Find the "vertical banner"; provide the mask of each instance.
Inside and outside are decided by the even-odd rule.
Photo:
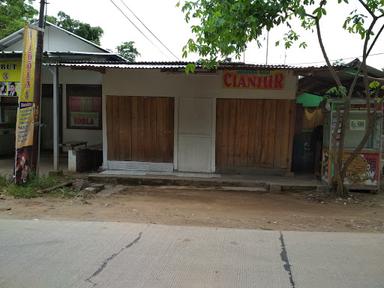
[[[16,133],[15,175],[15,182],[20,184],[26,182],[30,174],[35,168],[32,158],[34,139],[34,133],[36,117],[35,92],[36,61],[38,33],[39,31],[28,26],[24,27],[24,44],[21,71],[21,94],[19,95],[17,116]]]

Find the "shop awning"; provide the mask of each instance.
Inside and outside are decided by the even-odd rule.
[[[297,97],[296,102],[298,104],[302,104],[304,108],[305,107],[318,107],[322,101],[324,99],[321,96],[305,92],[306,93],[303,93]]]

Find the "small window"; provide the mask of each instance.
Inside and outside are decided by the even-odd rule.
[[[72,84],[67,86],[67,129],[87,129],[100,130],[102,127],[102,89],[101,85],[90,85]]]

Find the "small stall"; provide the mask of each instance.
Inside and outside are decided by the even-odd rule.
[[[321,133],[323,126],[323,113],[320,104],[323,100],[324,97],[306,92],[299,95],[296,100],[296,117],[294,141],[293,154],[292,171],[296,174],[313,174],[320,179],[321,161],[322,133]]]
[[[381,168],[381,146],[382,120],[377,120],[373,132],[365,146],[361,152],[350,165],[347,171],[345,179],[345,184],[349,189],[356,190],[378,190],[380,186]],[[337,122],[337,109],[343,103],[334,100],[330,102],[330,113],[326,113],[324,121],[324,133],[322,163],[322,179],[330,185],[334,172],[334,161],[330,155],[330,149],[333,145],[337,145],[340,135],[340,129],[335,129]],[[350,113],[346,129],[345,139],[344,160],[349,156],[359,144],[365,133],[368,128],[367,106],[365,100],[361,99],[353,99],[351,105]],[[382,109],[376,112],[382,114]],[[332,133],[337,133],[334,139]]]

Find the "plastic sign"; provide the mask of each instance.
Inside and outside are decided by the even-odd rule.
[[[18,60],[2,60],[0,63],[0,96],[18,96],[20,93],[20,80],[21,62]]]
[[[277,70],[273,71],[250,71],[244,70],[231,71],[227,70],[223,72],[223,84],[225,88],[248,89],[258,89],[275,90],[279,90],[284,89],[284,84],[285,74],[281,71]]]
[[[19,102],[33,102],[34,97],[35,73],[35,67],[37,47],[37,39],[38,31],[29,27],[25,27],[24,34],[24,46],[22,63],[21,86],[21,94],[19,98]]]
[[[15,168],[15,183],[23,183],[27,181],[32,169],[32,159],[33,139],[35,122],[34,120],[36,111],[34,102],[35,86],[35,73],[38,31],[28,26],[25,26],[24,31],[24,46],[22,62],[21,81],[21,95],[19,95],[19,102],[17,114],[16,135],[16,145]]]

